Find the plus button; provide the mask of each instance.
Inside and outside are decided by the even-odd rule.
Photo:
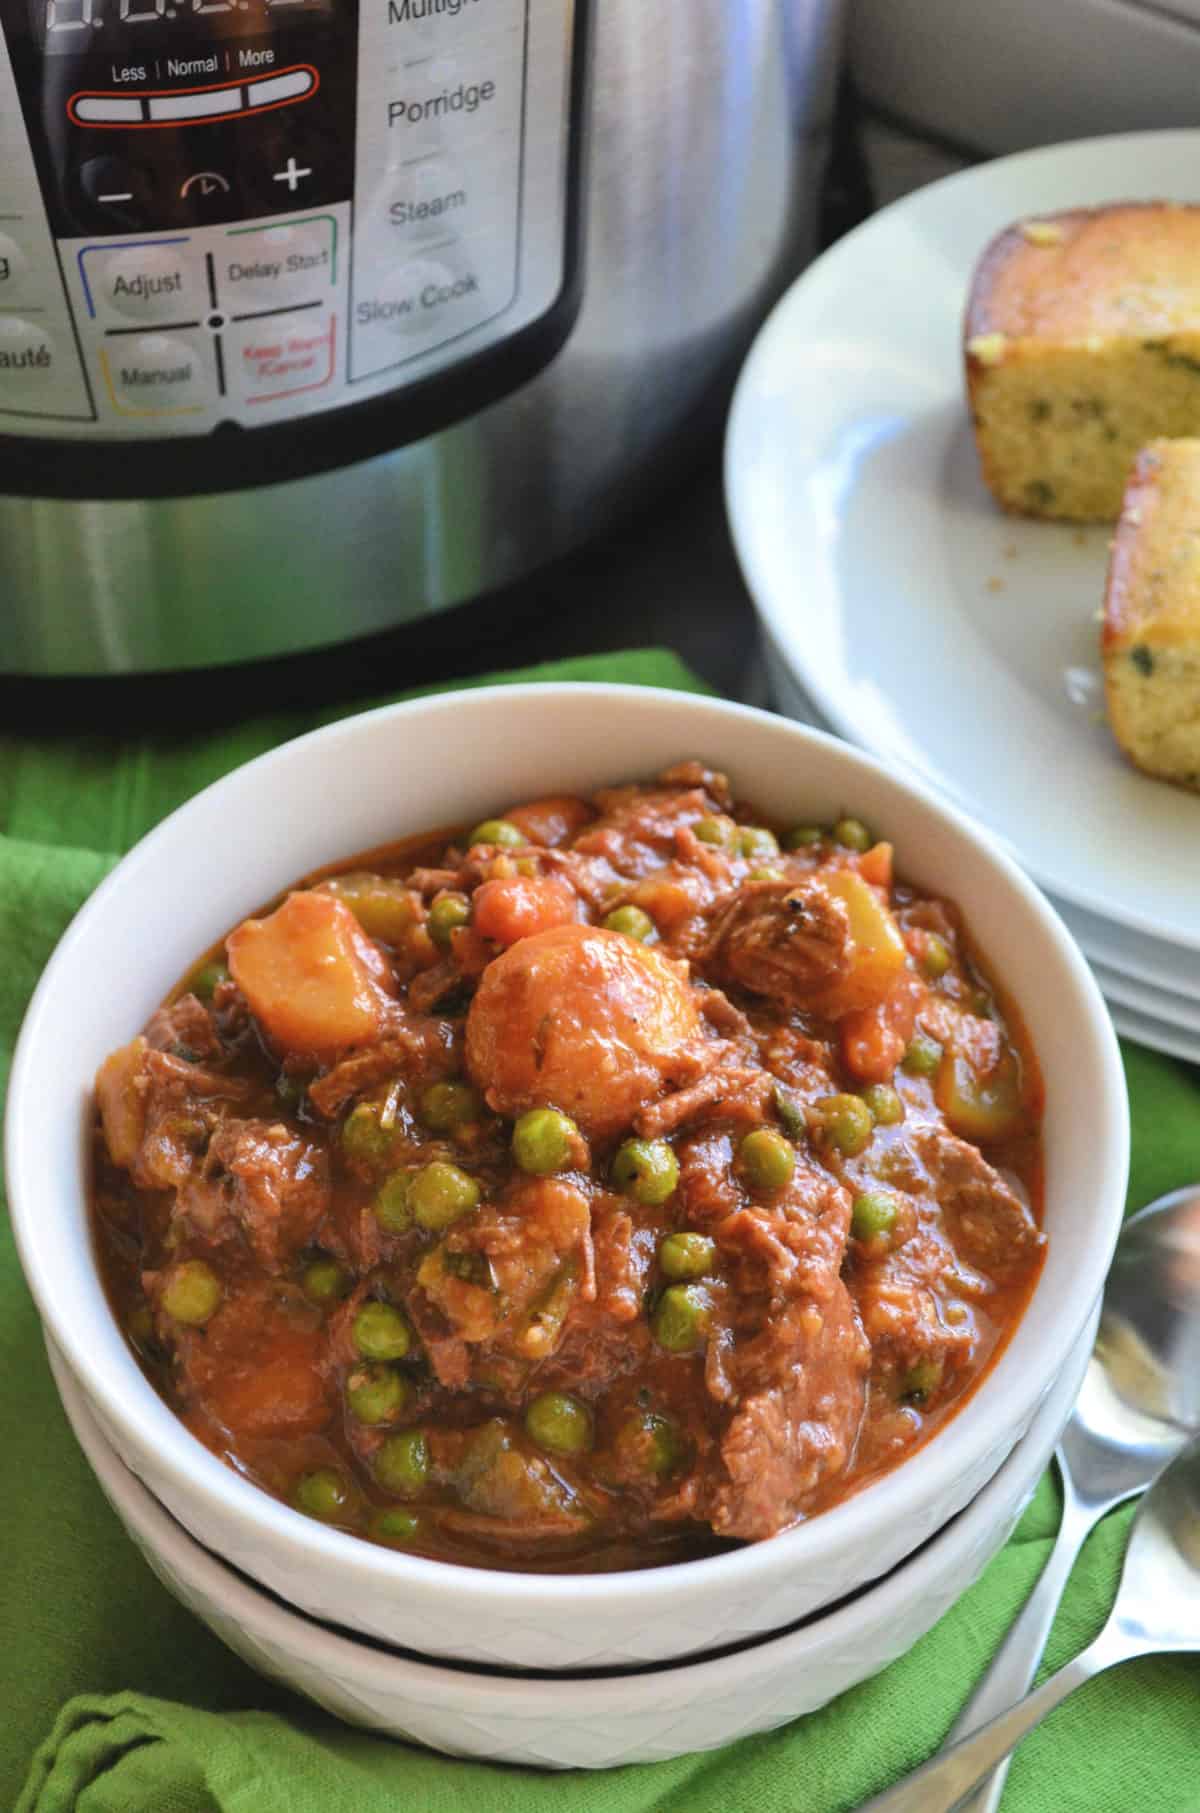
[[[293,156],[288,157],[286,169],[273,174],[273,180],[287,183],[290,192],[295,193],[300,180],[313,174],[311,169],[299,166]]]

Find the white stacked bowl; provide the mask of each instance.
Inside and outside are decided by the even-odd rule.
[[[1099,1294],[1122,1216],[1128,1161],[1128,1113],[1119,1056],[1107,1012],[1085,963],[1048,903],[983,832],[917,786],[832,738],[772,716],[704,697],[641,688],[555,685],[490,689],[435,697],[342,721],[258,759],[197,796],[141,842],[82,908],[45,971],[23,1025],[9,1088],[6,1157],[13,1220],[21,1258],[46,1327],[116,1454],[199,1542],[309,1615],[430,1656],[505,1668],[574,1669],[670,1661],[783,1628],[885,1574],[977,1496],[1021,1438],[1076,1348]],[[644,777],[689,756],[729,772],[736,791],[776,822],[825,820],[851,809],[894,843],[902,876],[957,902],[985,960],[1019,1004],[1045,1076],[1045,1266],[1029,1306],[1003,1354],[961,1411],[918,1453],[835,1508],[774,1539],[685,1564],[629,1573],[536,1575],[467,1568],[384,1549],[301,1516],[226,1466],[187,1431],[142,1374],[111,1313],[95,1266],[87,1204],[92,1078],[104,1055],[130,1038],[203,949],[301,874],[424,828],[470,822],[520,799]]]

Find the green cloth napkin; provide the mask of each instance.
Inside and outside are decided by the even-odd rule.
[[[884,1673],[785,1730],[670,1763],[566,1776],[455,1761],[347,1729],[248,1669],[161,1589],[103,1500],[61,1414],[6,1221],[0,1224],[0,1553],[0,1805],[26,1813],[376,1813],[402,1808],[429,1813],[585,1813],[828,1813],[851,1808],[918,1763],[939,1744],[1041,1568],[1057,1521],[1056,1493],[1047,1475],[1010,1543],[971,1592],[912,1651]],[[26,999],[59,934],[114,860],[165,813],[225,770],[322,720],[277,716],[219,734],[182,737],[0,739],[0,1089]],[[1005,1798],[1006,1813],[1189,1813],[1200,1808],[1200,1669],[1192,1659],[1151,1660],[1116,1671],[1079,1692],[1019,1748]],[[1130,1208],[1200,1175],[1200,1077],[1174,1061],[1126,1048],[1135,1133]],[[1073,1579],[1049,1647],[1047,1667],[1057,1667],[1096,1633],[1108,1609],[1131,1512],[1113,1514],[1093,1536]],[[644,651],[560,663],[502,679],[619,679],[701,691],[700,683],[666,652]]]

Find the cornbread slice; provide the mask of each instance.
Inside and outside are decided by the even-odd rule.
[[[967,390],[985,482],[1004,509],[1041,517],[1112,521],[1119,513],[1126,478],[1137,450],[1156,437],[1200,434],[1200,207],[1145,202],[1058,213],[1013,225],[990,244],[976,269],[966,315],[965,340]]]
[[[1127,486],[1111,554],[1106,591],[1102,647],[1109,715],[1115,738],[1132,761],[1147,773],[1192,788],[1200,788],[1200,439],[1156,440],[1139,454]]]

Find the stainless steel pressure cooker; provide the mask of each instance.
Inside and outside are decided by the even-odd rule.
[[[764,308],[807,251],[840,38],[842,0],[0,0],[0,673],[67,675],[179,669],[301,651],[422,618],[510,583],[575,546],[652,487],[730,374]]]

